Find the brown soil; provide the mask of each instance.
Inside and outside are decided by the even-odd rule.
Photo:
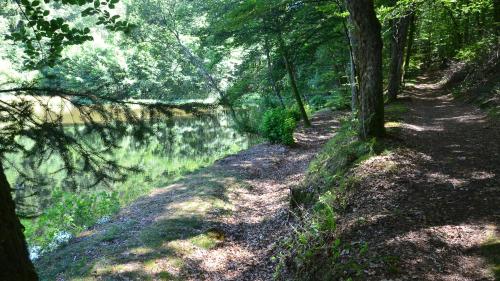
[[[289,231],[288,221],[289,211],[289,189],[302,181],[308,166],[310,162],[323,146],[333,135],[343,113],[335,113],[331,111],[324,111],[316,114],[311,120],[312,128],[301,128],[296,132],[295,137],[297,144],[291,148],[278,145],[262,144],[244,152],[220,161],[216,167],[237,174],[248,184],[249,188],[230,195],[236,206],[233,216],[223,217],[224,231],[228,237],[221,247],[207,251],[203,251],[191,258],[189,280],[273,280],[275,265],[271,260],[275,245],[285,233]]]
[[[496,280],[492,268],[496,266],[496,278],[500,278],[499,274],[500,244],[499,236],[500,210],[500,126],[475,107],[454,101],[451,95],[427,77],[419,77],[417,85],[408,88],[401,102],[410,108],[401,125],[402,129],[391,137],[396,149],[387,155],[377,157],[364,163],[353,172],[363,179],[352,194],[351,203],[341,223],[344,240],[368,242],[370,248],[364,280]]]

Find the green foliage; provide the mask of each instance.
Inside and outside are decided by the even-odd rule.
[[[324,107],[333,108],[331,109],[338,110],[347,110],[351,108],[351,96],[350,92],[346,91],[340,91],[338,92],[334,92],[332,96],[325,102]]]
[[[500,237],[496,236],[495,236],[488,238],[488,241],[479,247],[479,252],[481,256],[485,257],[488,262],[491,266],[491,269],[496,279],[496,280],[500,279]]]
[[[91,31],[89,27],[77,28],[71,26],[67,19],[51,15],[53,6],[50,6],[51,2],[60,2],[58,1],[45,0],[42,2],[37,0],[33,1],[24,0],[22,1],[15,1],[21,15],[17,24],[20,27],[6,35],[5,39],[23,43],[25,52],[27,56],[26,60],[27,66],[34,68],[46,65],[54,65],[56,61],[60,56],[65,46],[82,44],[86,41],[93,40],[93,37],[89,35]],[[82,10],[78,9],[81,17],[93,16],[97,18],[96,24],[105,26],[108,29],[114,31],[129,31],[130,25],[125,21],[119,20],[120,16],[111,14],[109,9],[114,9],[119,0],[64,0],[61,4],[69,6],[83,7]]]
[[[47,247],[55,235],[63,230],[71,233],[75,235],[85,229],[89,226],[94,225],[99,218],[115,213],[119,208],[118,192],[99,192],[83,194],[77,194],[60,190],[56,190],[52,192],[54,204],[44,211],[43,215],[34,221],[23,220],[25,228],[25,234],[29,239],[31,244],[40,246],[43,248]]]
[[[294,120],[298,122],[299,121],[302,119],[302,115],[300,110],[297,104],[294,104],[286,110],[290,116],[292,116]],[[312,116],[313,110],[308,104],[305,104],[304,107],[306,113],[309,117]]]
[[[463,62],[468,63],[473,63],[479,61],[489,54],[491,50],[495,49],[498,39],[494,36],[486,37],[459,50],[456,56],[457,59]]]
[[[294,280],[332,280],[333,275],[337,280],[347,280],[354,277],[361,278],[366,265],[359,263],[368,250],[368,245],[365,243],[351,243],[343,242],[340,238],[336,236],[338,211],[336,207],[342,199],[342,193],[337,190],[330,190],[321,195],[318,199],[317,203],[307,212],[302,214],[299,219],[299,223],[293,228],[293,233],[281,241],[281,248],[280,255],[274,258],[278,258],[278,266],[275,275],[276,279],[283,279],[280,275],[286,263],[289,265],[289,269],[293,274]]]
[[[322,94],[314,95],[309,99],[309,103],[314,109],[318,110],[324,108],[329,108],[335,110],[347,110],[351,108],[351,93],[342,88],[341,90],[336,90],[331,93],[326,95]]]
[[[281,108],[275,108],[266,111],[263,116],[261,128],[260,129],[262,136],[269,140],[272,143],[279,143],[287,145],[293,145],[295,141],[294,140],[293,135],[296,125],[296,116],[292,113],[293,111]]]

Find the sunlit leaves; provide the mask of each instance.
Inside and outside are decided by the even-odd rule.
[[[119,20],[120,15],[112,15],[109,10],[115,8],[119,0],[44,0],[44,4],[38,0],[16,0],[14,1],[21,18],[17,25],[18,29],[6,35],[6,39],[21,43],[24,47],[26,56],[25,61],[27,67],[32,68],[37,68],[46,65],[54,65],[59,58],[64,47],[71,45],[77,45],[93,39],[90,35],[90,27],[85,27],[81,28],[73,27],[67,19],[52,15],[51,8],[55,3],[74,7],[67,7],[77,11],[81,10],[80,17],[93,17],[97,18],[96,25],[101,25],[110,30],[128,32],[131,27],[125,20]]]

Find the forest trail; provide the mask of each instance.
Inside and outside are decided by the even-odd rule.
[[[379,156],[361,165],[355,171],[362,179],[342,222],[344,239],[369,242],[369,266],[365,272],[369,280],[500,280],[500,126],[498,122],[489,118],[475,106],[454,100],[450,92],[436,82],[440,77],[425,76],[418,78],[416,84],[408,87],[398,105],[408,108],[389,136],[396,144],[397,149],[387,155]]]
[[[373,158],[355,167],[354,174],[360,178],[358,189],[352,192],[347,210],[339,219],[339,230],[344,241],[369,243],[364,280],[493,280],[500,278],[500,232],[500,127],[474,106],[455,102],[451,95],[428,77],[419,77],[416,84],[408,87],[397,106],[407,108],[398,122],[390,122],[388,140],[395,143],[396,150]],[[262,144],[219,161],[214,166],[202,170],[168,187],[157,190],[125,209],[109,223],[89,230],[63,248],[42,258],[36,265],[43,280],[146,280],[273,280],[274,265],[271,260],[275,243],[288,231],[289,189],[303,179],[309,163],[338,128],[342,113],[323,111],[315,115],[312,128],[301,128],[296,132],[297,146],[293,148],[276,145]]]
[[[87,231],[61,249],[45,256],[35,264],[43,280],[250,280],[273,280],[274,266],[271,261],[273,247],[287,229],[290,188],[302,180],[310,162],[323,146],[333,135],[344,113],[327,110],[316,113],[312,120],[312,128],[299,128],[295,135],[298,144],[291,148],[279,145],[262,144],[219,161],[211,167],[202,170],[168,187],[156,190],[123,210],[110,222]]]

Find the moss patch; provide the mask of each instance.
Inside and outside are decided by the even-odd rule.
[[[493,237],[480,247],[479,251],[482,256],[486,258],[486,259],[491,265],[491,269],[495,277],[495,280],[500,280],[500,237]]]

